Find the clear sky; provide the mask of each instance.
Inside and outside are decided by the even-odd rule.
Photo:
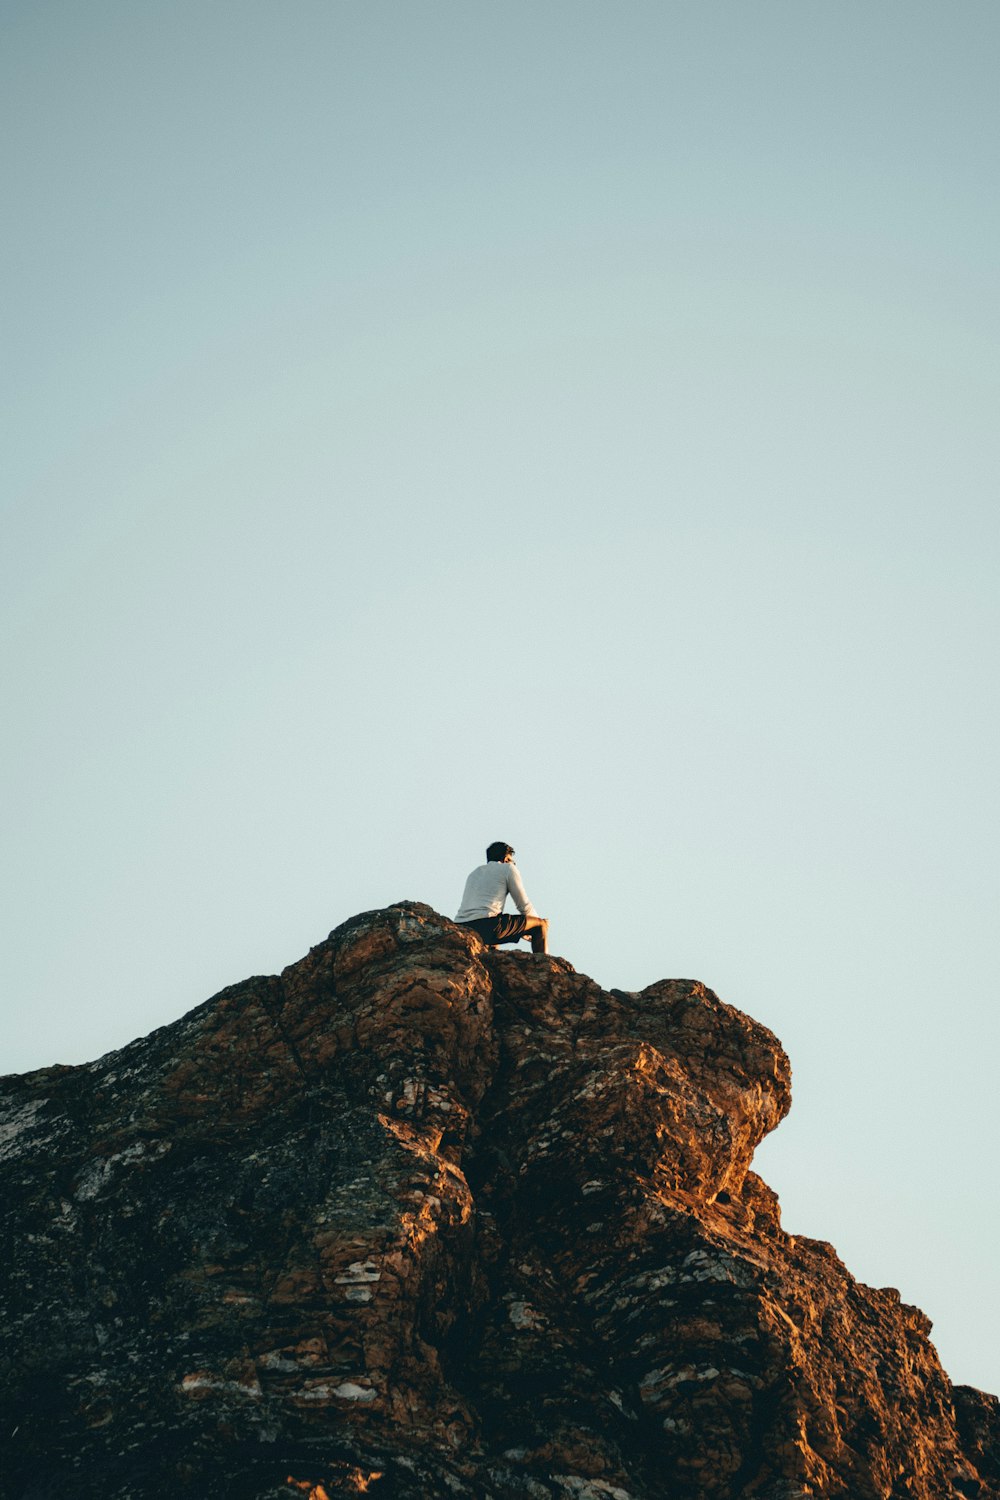
[[[997,682],[1000,9],[993,0],[602,1],[164,0],[5,0],[0,17],[3,262],[2,680],[4,1072],[89,1059],[175,1018],[228,983],[282,968],[354,912],[412,897],[452,914],[487,841],[508,840],[559,953],[609,987],[695,976],[778,1032],[794,1063],[794,1111],[757,1157],[791,1231],[831,1240],[855,1274],[923,1306],[951,1377],[1000,1391],[997,1285]]]

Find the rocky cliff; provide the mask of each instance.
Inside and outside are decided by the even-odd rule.
[[[535,1497],[539,1500],[789,1500],[806,1495],[941,1500],[999,1495],[1000,1420],[995,1399],[949,1383],[928,1340],[929,1321],[892,1291],[857,1284],[829,1245],[783,1233],[774,1194],[748,1169],[755,1146],[789,1109],[789,1061],[770,1032],[692,981],[662,981],[637,994],[602,990],[561,959],[487,950],[476,937],[421,905],[405,903],[354,918],[282,974],[232,986],[180,1021],[92,1064],[5,1079],[0,1090],[4,1329],[2,1356],[3,1500],[329,1497],[369,1492],[380,1500]]]

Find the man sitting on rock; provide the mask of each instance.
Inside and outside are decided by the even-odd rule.
[[[523,937],[529,936],[533,952],[547,953],[548,920],[538,916],[527,895],[514,861],[514,850],[504,842],[494,842],[486,850],[486,863],[473,870],[467,879],[461,906],[455,920],[472,928],[490,946],[517,942]],[[520,915],[504,914],[503,909],[508,893],[512,898]]]

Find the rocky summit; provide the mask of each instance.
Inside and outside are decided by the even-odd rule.
[[[638,993],[604,990],[561,959],[495,950],[424,905],[406,902],[353,918],[279,977],[253,978],[226,990],[179,1021],[88,1066],[49,1068],[0,1085],[0,1211],[4,1213],[1,1486],[4,1500],[321,1499],[368,1493],[380,1500],[719,1500],[829,1497],[949,1500],[1000,1495],[1000,1418],[996,1399],[949,1382],[928,1339],[929,1320],[892,1290],[859,1285],[827,1244],[783,1232],[775,1196],[749,1168],[754,1148],[790,1107],[789,1062],[773,1034],[692,980],[663,980]]]

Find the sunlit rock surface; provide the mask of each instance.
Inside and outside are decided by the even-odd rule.
[[[926,1500],[997,1496],[1000,1431],[996,1399],[949,1383],[928,1340],[929,1321],[892,1291],[858,1285],[828,1245],[783,1233],[774,1194],[748,1170],[754,1148],[790,1106],[788,1058],[769,1032],[692,981],[663,981],[638,994],[604,991],[561,959],[495,951],[424,905],[405,903],[354,918],[282,975],[237,984],[176,1023],[87,1067],[47,1069],[0,1085],[0,1210],[3,1214],[3,1500],[336,1496],[693,1500],[903,1497]]]

